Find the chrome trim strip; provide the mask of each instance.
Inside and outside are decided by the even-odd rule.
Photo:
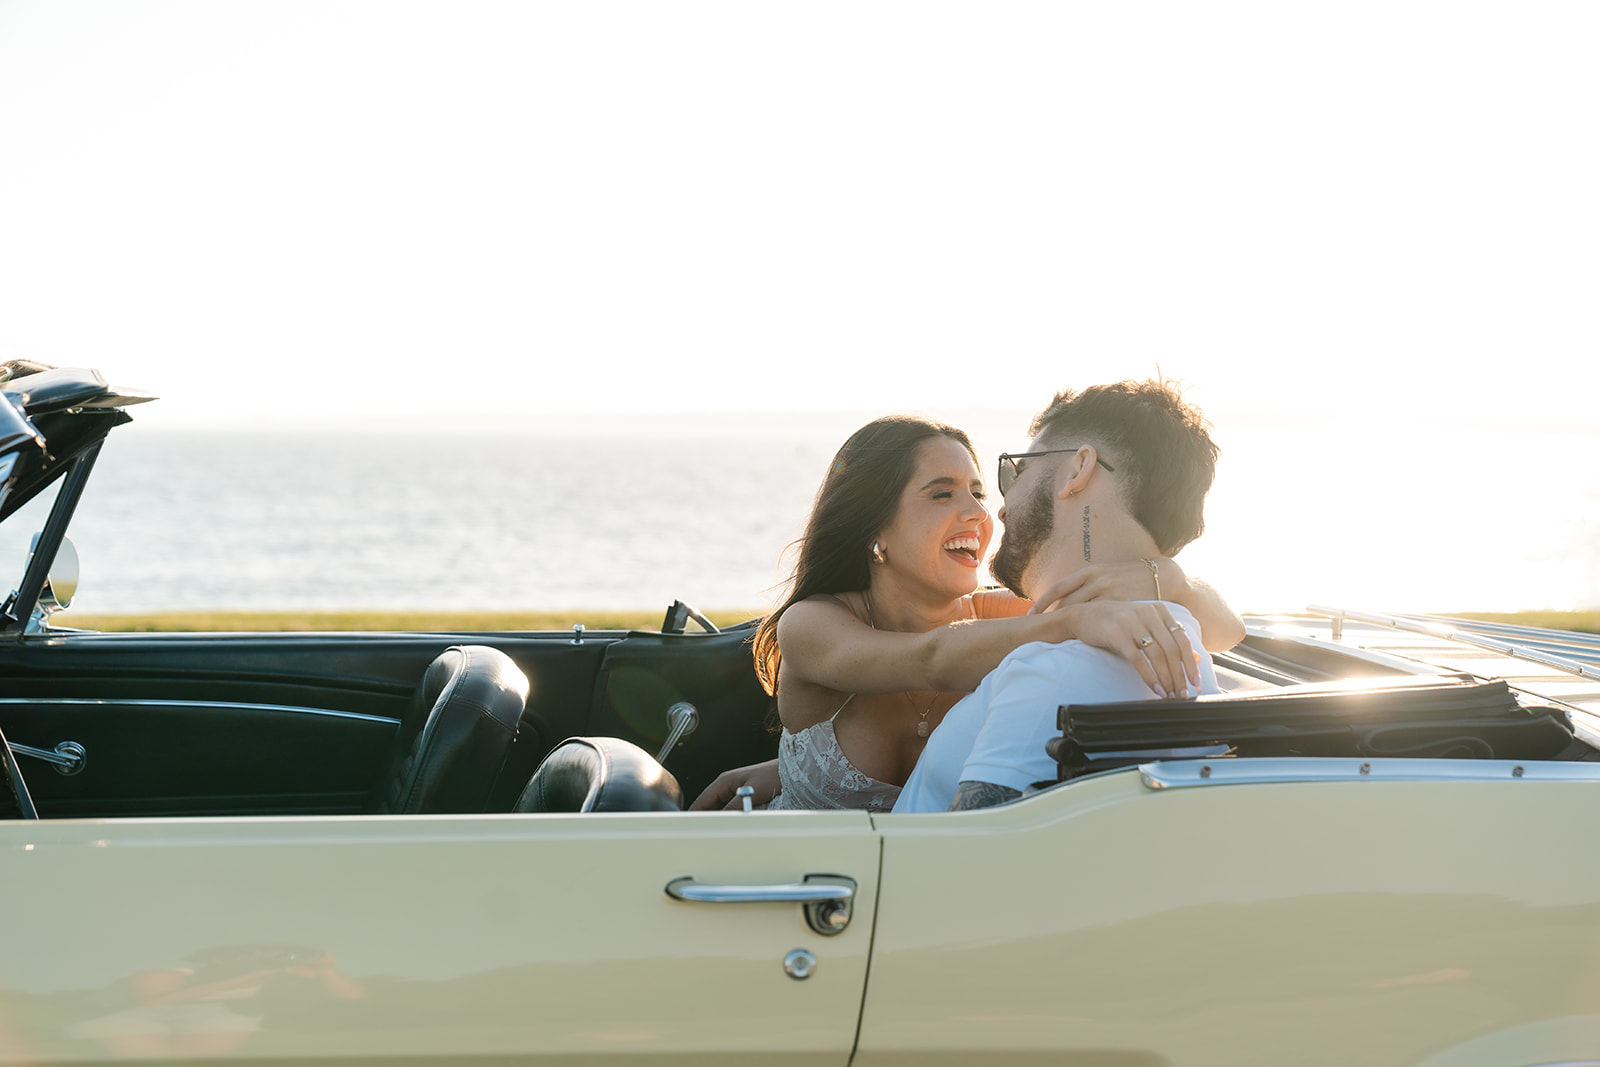
[[[1600,763],[1571,762],[1449,759],[1273,757],[1151,762],[1138,766],[1143,785],[1152,790],[1220,785],[1377,780],[1382,781],[1600,781]]]
[[[1553,629],[1506,623],[1499,623],[1437,615],[1421,616],[1404,615],[1448,624],[1465,631],[1514,641],[1549,651],[1567,650],[1563,654],[1582,660],[1600,663],[1600,633]]]
[[[64,705],[196,708],[208,708],[229,711],[249,711],[314,715],[396,724],[399,720],[388,717],[301,706],[214,701],[147,699],[48,697],[35,698],[25,697],[0,697],[0,705]]]
[[[1307,609],[1309,613],[1331,618],[1337,623],[1344,620],[1362,622],[1408,632],[1412,632],[1469,645],[1547,666],[1591,680],[1600,680],[1600,671],[1578,660],[1535,650],[1527,646],[1466,631],[1443,621],[1434,621],[1424,617],[1412,618],[1310,604]]]
[[[1375,665],[1399,675],[1437,676],[1442,673],[1457,673],[1431,663],[1393,653],[1374,650],[1352,645],[1338,644],[1337,649],[1339,655]],[[1276,640],[1285,640],[1299,644],[1327,647],[1329,642],[1307,635],[1282,632],[1275,627],[1246,625],[1247,636]],[[1250,652],[1246,649],[1239,655],[1248,662]],[[1301,679],[1295,678],[1294,682],[1299,683]]]

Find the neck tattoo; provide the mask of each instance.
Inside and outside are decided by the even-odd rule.
[[[1091,562],[1091,544],[1090,521],[1091,512],[1089,507],[1085,505],[1082,515],[1082,536],[1083,558],[1086,563]]]

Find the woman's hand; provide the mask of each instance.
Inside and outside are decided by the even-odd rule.
[[[1037,614],[1048,610],[1054,605],[1079,604],[1097,600],[1138,601],[1165,599],[1174,600],[1184,578],[1183,572],[1174,561],[1163,558],[1157,560],[1163,579],[1160,586],[1161,596],[1157,595],[1157,580],[1142,560],[1088,565],[1052,585],[1035,601],[1030,613]],[[1170,583],[1164,580],[1170,573],[1175,580]]]
[[[1156,567],[1156,575],[1143,560],[1119,563],[1090,565],[1049,587],[1034,604],[1029,614],[1037,614],[1065,605],[1080,604],[1098,600],[1166,600],[1185,607],[1200,625],[1202,641],[1208,651],[1221,652],[1230,649],[1246,636],[1244,623],[1217,591],[1202,581],[1189,578],[1175,560],[1157,555],[1152,560]]]
[[[1151,602],[1133,603],[1101,600],[1091,604],[1075,605],[1062,609],[1063,625],[1070,625],[1072,636],[1127,660],[1151,689],[1172,698],[1187,697],[1198,693],[1201,682],[1197,657],[1184,627],[1177,623],[1164,604]]]
[[[754,791],[751,802],[757,807],[765,805],[781,791],[777,759],[762,763],[734,769],[721,773],[691,804],[688,810],[742,810],[742,799],[737,796],[737,789],[748,784]]]

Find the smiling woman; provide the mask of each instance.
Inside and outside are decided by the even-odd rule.
[[[930,732],[956,697],[940,692],[914,655],[877,661],[882,678],[851,678],[851,667],[835,661],[875,657],[865,644],[887,631],[923,633],[974,617],[979,610],[973,596],[978,584],[977,570],[993,532],[993,520],[984,506],[985,492],[969,438],[954,427],[921,418],[892,416],[870,422],[846,442],[831,465],[799,547],[799,557],[786,600],[762,623],[755,642],[761,677],[775,695],[781,726],[776,807],[890,807]],[[780,682],[780,658],[788,663]]]

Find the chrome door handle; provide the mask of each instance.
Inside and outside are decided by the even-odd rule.
[[[667,884],[664,891],[673,899],[696,903],[732,903],[736,904],[797,903],[802,905],[808,925],[815,933],[831,936],[841,933],[850,922],[856,885],[854,880],[843,876],[812,874],[799,883],[756,885],[700,884],[691,877],[677,878]]]
[[[854,882],[846,885],[813,882],[768,885],[723,885],[699,884],[689,877],[672,880],[665,889],[668,895],[681,900],[704,903],[823,903],[850,899],[854,891]]]

